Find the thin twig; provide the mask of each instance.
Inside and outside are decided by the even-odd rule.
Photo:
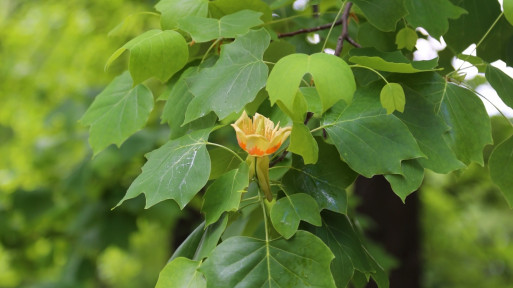
[[[354,46],[358,48],[362,47],[350,37],[348,32],[349,20],[350,11],[353,4],[352,2],[347,2],[344,8],[344,10],[342,16],[340,20],[342,23],[342,30],[337,42],[337,44],[334,55],[339,56],[340,56],[341,52],[342,52],[344,40],[348,41],[350,43]]]
[[[316,27],[300,29],[299,30],[285,33],[280,33],[278,34],[278,38],[290,37],[293,36],[301,34],[313,32],[323,30],[328,29],[332,26],[332,22],[327,24],[321,25]],[[337,20],[333,25],[334,26],[336,26],[342,24],[342,20]]]

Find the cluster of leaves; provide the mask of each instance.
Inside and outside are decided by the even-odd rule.
[[[161,273],[157,287],[346,287],[350,282],[361,288],[372,278],[380,287],[389,287],[386,273],[368,251],[348,213],[346,190],[358,176],[384,175],[397,195],[403,200],[421,185],[425,169],[444,174],[463,169],[471,163],[484,164],[483,148],[492,142],[490,119],[476,92],[463,81],[461,69],[453,70],[449,62],[472,43],[477,42],[477,56],[459,56],[483,69],[488,80],[507,105],[513,106],[510,93],[513,79],[488,63],[500,59],[512,65],[511,56],[505,46],[513,37],[513,29],[503,17],[511,21],[511,1],[505,1],[503,14],[498,3],[478,0],[459,1],[439,0],[368,0],[342,1],[311,1],[303,12],[292,9],[292,1],[222,0],[161,0],[155,7],[160,12],[161,28],[145,32],[126,43],[109,58],[106,69],[125,53],[129,58],[128,71],[115,78],[95,100],[81,121],[90,127],[90,143],[96,154],[112,143],[119,145],[144,126],[154,106],[153,90],[142,83],[151,78],[160,79],[166,88],[158,98],[164,105],[160,118],[170,127],[170,141],[147,155],[147,162],[118,205],[141,194],[145,195],[147,208],[171,198],[183,209],[195,197],[202,197],[205,223],[198,227],[178,249]],[[257,112],[292,128],[290,140],[272,159],[271,178],[275,200],[270,203],[263,199],[232,136],[226,136],[232,123],[244,109],[250,114]],[[513,204],[512,165],[513,136],[496,146],[489,162],[491,177],[502,190],[508,203]],[[437,58],[427,61],[411,61],[419,26],[435,37],[444,36],[449,48]],[[317,29],[321,43],[310,43],[304,32],[320,26],[330,29]],[[340,15],[343,28],[340,37],[331,32]],[[335,55],[326,52],[333,48]]]

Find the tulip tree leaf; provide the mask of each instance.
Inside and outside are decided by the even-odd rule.
[[[390,52],[382,52],[372,48],[363,48],[359,49],[354,49],[349,52],[350,56],[349,61],[354,63],[381,71],[403,73],[416,73],[437,70],[435,68],[438,62],[438,58],[425,61],[416,61],[410,62],[400,51]]]
[[[350,105],[340,102],[327,113],[322,124],[335,144],[343,160],[355,171],[364,176],[369,178],[377,174],[402,174],[401,161],[415,158],[424,157],[414,138],[406,126],[394,114],[389,114],[382,108],[377,96],[380,87],[375,85],[371,87],[361,88],[357,90],[353,101]]]
[[[395,31],[396,27],[396,23],[401,19],[408,13],[403,4],[403,0],[354,0],[353,3],[358,6],[371,24],[383,31]]]
[[[204,202],[201,211],[205,214],[206,226],[207,226],[217,221],[222,214],[226,211],[235,211],[238,209],[244,188],[248,187],[249,183],[249,169],[247,164],[243,161],[238,169],[234,169],[215,180],[207,190],[204,196]]]
[[[205,222],[201,223],[182,243],[175,251],[169,261],[171,261],[179,257],[184,257],[193,260],[201,260],[207,257],[210,253],[217,245],[227,226],[228,218],[225,213],[216,223],[205,228]]]
[[[513,87],[513,79],[499,69],[494,67],[490,65],[487,65],[486,70],[486,78],[495,90],[504,103],[508,105],[509,107],[513,108],[513,93],[512,95]]]
[[[174,199],[182,210],[186,205],[207,182],[210,174],[210,159],[206,147],[206,142],[211,129],[206,129],[193,132],[177,139],[168,141],[165,145],[147,154],[148,160],[142,169],[142,173],[136,178],[129,188],[125,196],[118,204],[118,206],[124,201],[135,197],[142,193],[146,195],[146,209],[162,201],[169,199]]]
[[[218,0],[214,1],[209,1],[209,12],[213,18],[220,18],[223,16],[235,13],[239,11],[247,9],[263,13],[262,17],[261,17],[264,22],[268,22],[272,20],[272,12],[268,5],[264,1],[258,0]]]
[[[511,0],[504,0],[503,3],[504,14],[506,18],[511,25],[513,25],[513,1]]]
[[[353,74],[348,65],[340,58],[330,54],[320,53],[311,55],[299,54],[292,54],[284,57],[278,61],[270,73],[266,88],[269,94],[271,105],[279,101],[289,110],[293,111],[294,100],[303,76],[307,73],[312,74],[316,88],[322,104],[322,111],[324,112],[340,100],[351,102],[356,86]]]
[[[513,140],[513,136],[496,146],[490,157],[489,162],[490,175],[494,183],[499,187],[507,201],[510,207],[513,208]]]
[[[245,34],[253,27],[264,23],[260,19],[261,14],[263,13],[250,10],[243,10],[227,15],[220,19],[208,18],[196,16],[186,16],[179,20],[179,27],[190,34],[194,41],[199,43],[221,38],[234,38],[238,35]]]
[[[270,41],[270,37],[264,29],[255,31],[251,31],[243,36],[237,38],[233,43],[224,45],[219,59],[213,67],[201,69],[198,75],[186,80],[190,88],[190,92],[195,96],[188,106],[184,123],[188,123],[207,114],[211,111],[215,112],[221,120],[225,118],[232,113],[241,111],[247,103],[251,102],[256,96],[259,90],[265,86],[268,70],[267,66],[262,59],[264,51],[268,46]]]
[[[308,127],[302,123],[295,122],[294,121],[290,138],[290,144],[287,150],[291,152],[302,156],[305,164],[314,164],[317,162],[319,149],[317,143],[311,133]]]
[[[411,51],[412,51],[415,46],[418,39],[418,38],[417,34],[415,30],[409,27],[404,27],[397,33],[396,38],[396,44],[398,49],[402,49],[405,48]]]
[[[208,13],[208,0],[160,0],[155,6],[157,11],[161,12],[161,23],[162,29],[169,30],[177,28],[178,22],[180,19],[185,17],[190,16],[206,17]]]
[[[228,238],[215,249],[200,268],[206,277],[208,287],[216,288],[233,287],[295,287],[299,288],[306,287],[336,287],[329,269],[333,255],[325,244],[317,237],[307,231],[298,231],[295,236],[288,240],[281,238],[269,241],[240,236]]]
[[[302,220],[316,226],[321,226],[321,222],[320,211],[316,201],[308,194],[298,193],[299,194],[288,195],[278,200],[272,207],[270,216],[273,226],[277,232],[287,239],[288,239],[294,235],[298,229],[300,221]]]
[[[305,165],[299,157],[293,157],[293,169],[290,169],[284,177],[282,183],[288,193],[305,193],[313,197],[317,202],[320,209],[326,209],[340,213],[347,213],[347,195],[345,189],[355,181],[357,175],[345,163],[341,161],[337,151],[334,147],[325,143],[321,140],[318,140],[319,152],[319,161],[315,164]]]
[[[449,19],[456,19],[467,12],[464,9],[454,5],[448,0],[432,0],[426,1],[410,0],[406,0],[405,5],[409,13],[406,17],[406,21],[414,27],[421,27],[427,30],[432,37],[438,38],[446,33],[449,28]]]
[[[206,288],[206,281],[202,273],[197,270],[202,263],[199,261],[195,261],[180,257],[175,259],[167,264],[160,273],[157,283],[155,288]]]
[[[114,143],[119,146],[131,135],[143,127],[147,120],[154,104],[152,92],[145,86],[141,84],[133,87],[133,81],[127,71],[113,80],[95,99],[80,121],[85,125],[90,125],[90,135],[89,140],[95,154],[101,151],[109,145]]]
[[[218,147],[208,150],[210,156],[211,162],[211,173],[209,179],[210,180],[218,178],[230,170],[238,168],[241,162],[240,159],[233,154],[229,151],[223,148]]]
[[[391,114],[396,110],[400,112],[404,112],[405,101],[405,95],[403,89],[401,85],[396,83],[387,83],[382,89],[380,95],[380,101],[383,107],[387,110],[387,114]]]
[[[166,81],[174,74],[184,67],[189,57],[188,46],[184,39],[178,32],[168,30],[164,31],[158,30],[150,30],[138,36],[127,43],[115,52],[107,61],[106,68],[126,50],[130,50],[129,70],[134,82],[134,86],[152,77],[155,77],[162,81]]]
[[[403,175],[389,174],[384,176],[390,184],[394,193],[400,197],[403,202],[405,202],[406,197],[410,194],[418,189],[422,183],[424,176],[424,169],[419,163],[417,159],[411,160],[406,160],[402,162],[402,169]]]

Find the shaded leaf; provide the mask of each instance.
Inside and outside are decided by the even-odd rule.
[[[499,187],[510,207],[513,208],[513,136],[512,136],[496,146],[492,153],[490,157],[489,162],[490,175],[494,183]]]
[[[418,38],[417,34],[415,30],[409,27],[404,27],[397,33],[395,42],[397,46],[397,49],[401,49],[405,48],[411,51],[415,48]]]
[[[218,0],[214,1],[209,1],[209,11],[214,18],[220,18],[223,16],[235,13],[236,12],[247,9],[263,13],[262,17],[261,17],[264,22],[272,21],[272,12],[268,5],[264,1],[258,0]]]
[[[387,110],[387,114],[391,114],[396,110],[400,112],[404,112],[405,100],[406,102],[405,95],[403,89],[401,85],[396,83],[387,83],[382,89],[380,93],[380,101],[383,107]]]
[[[359,88],[355,94],[355,98],[350,105],[340,102],[327,113],[322,124],[333,141],[343,160],[355,171],[368,178],[378,174],[401,174],[401,161],[415,158],[424,157],[414,138],[406,126],[393,114],[389,114],[382,108],[378,98],[379,86],[375,85],[371,87]]]
[[[347,209],[347,195],[345,189],[355,181],[357,175],[345,163],[341,161],[337,151],[333,146],[329,145],[318,139],[317,141],[319,148],[319,158],[317,164],[305,165],[299,157],[293,157],[293,169],[289,170],[282,180],[282,183],[288,193],[306,193],[313,197],[317,202],[320,209],[326,209],[341,213],[346,213]]]
[[[336,287],[329,269],[333,255],[325,244],[311,233],[304,231],[298,231],[294,237],[289,240],[279,239],[267,242],[259,239],[238,236],[229,238],[218,246],[200,268],[207,278],[208,287],[299,287]]]
[[[435,38],[438,38],[446,33],[449,28],[449,23],[448,19],[456,19],[466,12],[464,9],[454,5],[448,0],[431,0],[427,1],[409,0],[405,0],[405,6],[409,13],[406,17],[406,21],[414,27],[421,27],[427,30],[430,35]]]
[[[184,124],[208,114],[211,110],[215,112],[221,120],[225,118],[232,113],[241,111],[247,103],[251,102],[256,96],[259,90],[265,86],[268,70],[267,65],[263,63],[262,57],[265,50],[268,46],[270,41],[270,37],[264,29],[255,31],[251,31],[243,36],[239,37],[232,43],[223,46],[219,60],[213,67],[200,70],[198,75],[187,79],[191,92],[195,97],[190,103],[187,109]]]
[[[384,176],[390,184],[395,194],[399,196],[404,203],[407,196],[418,189],[422,183],[424,176],[424,169],[419,163],[418,159],[408,160],[402,162],[402,175],[390,174]]]
[[[208,151],[211,161],[211,171],[210,175],[209,180],[216,179],[218,178],[230,170],[235,169],[241,164],[240,159],[230,152],[222,148],[216,147]]]
[[[270,100],[272,105],[278,101],[282,103],[289,111],[293,111],[294,100],[303,76],[309,72],[313,77],[318,94],[321,100],[323,112],[331,107],[340,100],[350,103],[356,86],[353,74],[349,67],[341,58],[325,53],[318,53],[313,55],[297,54],[292,54],[284,57],[277,62],[274,67],[269,76],[266,88],[269,94]]]
[[[227,211],[235,211],[238,209],[244,188],[248,187],[249,183],[249,168],[245,162],[240,164],[239,169],[232,170],[214,181],[205,192],[203,205],[201,211],[205,216],[207,226],[217,221],[222,214]]]
[[[178,20],[185,17],[193,15],[200,17],[206,17],[208,13],[208,0],[160,0],[155,6],[157,11],[161,12],[161,23],[162,29],[168,30],[177,28]]]
[[[395,31],[396,27],[396,23],[402,18],[408,14],[405,8],[402,0],[355,0],[351,2],[353,2],[360,8],[369,22],[378,28],[383,31]]]
[[[349,52],[350,57],[349,61],[360,65],[376,69],[381,71],[403,73],[416,73],[437,70],[435,68],[438,62],[438,57],[427,61],[416,61],[410,62],[400,51],[390,52],[382,52],[372,48],[361,48],[359,49],[354,49]]]
[[[202,262],[190,260],[186,258],[177,258],[167,264],[160,273],[157,283],[155,288],[202,288],[206,287],[206,281],[201,273],[197,270]]]
[[[287,150],[291,152],[302,156],[305,164],[314,164],[317,162],[319,149],[317,143],[311,133],[308,127],[302,123],[294,122],[290,139],[290,144]]]
[[[288,239],[294,235],[298,229],[301,220],[316,226],[322,226],[321,222],[320,211],[316,201],[308,194],[298,193],[299,194],[288,195],[278,200],[272,207],[270,214],[270,218],[275,229],[279,233],[285,238]]]
[[[197,16],[188,16],[184,17],[179,20],[179,27],[190,34],[194,41],[199,43],[221,38],[234,38],[238,35],[246,34],[253,27],[263,23],[260,19],[261,14],[263,13],[250,10],[243,10],[227,15],[220,19],[208,18]]]
[[[89,140],[95,154],[96,154],[111,144],[115,144],[119,146],[131,135],[136,132],[144,126],[154,105],[152,92],[145,86],[141,84],[133,87],[133,82],[128,72],[126,72],[116,78],[97,96],[80,121],[85,125],[90,126],[90,135]]]
[[[513,79],[508,75],[501,71],[501,70],[490,65],[486,65],[486,78],[495,90],[504,103],[508,105],[509,107],[513,108]]]
[[[125,196],[117,205],[118,206],[124,201],[135,197],[142,193],[146,195],[146,208],[150,207],[158,203],[167,199],[174,199],[182,210],[186,205],[207,182],[210,174],[210,159],[206,147],[206,142],[211,129],[206,129],[193,132],[177,139],[168,141],[165,145],[147,154],[148,160],[142,169],[142,173],[136,178],[129,188]]]

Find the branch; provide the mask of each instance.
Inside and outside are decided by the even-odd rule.
[[[332,24],[333,23],[330,23],[319,26],[310,28],[308,28],[300,29],[296,31],[284,33],[280,33],[278,34],[278,38],[281,38],[293,36],[301,34],[313,32],[327,29],[331,28]],[[342,20],[338,20],[332,25],[335,26],[342,24]]]
[[[358,48],[362,47],[350,37],[348,33],[349,17],[351,8],[353,4],[352,2],[347,2],[346,7],[345,5],[344,10],[341,19],[338,21],[341,21],[343,25],[342,26],[342,31],[338,39],[337,44],[334,55],[339,56],[340,56],[341,52],[342,52],[344,40],[348,41],[350,43],[354,46]]]

